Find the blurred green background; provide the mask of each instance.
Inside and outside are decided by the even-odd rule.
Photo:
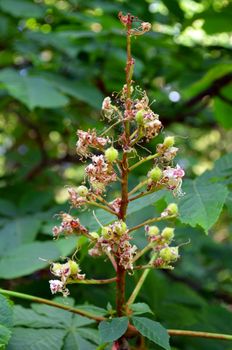
[[[136,62],[134,79],[139,85],[147,90],[154,111],[159,114],[165,129],[163,133],[176,135],[177,145],[180,149],[177,162],[185,168],[189,179],[200,176],[196,183],[203,198],[209,196],[210,206],[217,211],[205,224],[204,219],[187,220],[197,209],[196,194],[189,194],[190,182],[184,187],[187,197],[181,201],[188,207],[178,225],[177,234],[178,243],[191,239],[191,244],[182,248],[181,259],[172,273],[151,272],[139,299],[150,305],[157,319],[167,327],[231,333],[232,311],[232,248],[231,237],[232,195],[222,196],[222,192],[229,189],[232,182],[232,93],[232,3],[228,0],[168,0],[144,1],[18,0],[0,0],[0,182],[0,269],[1,287],[51,299],[48,282],[51,277],[46,262],[40,261],[38,257],[54,260],[72,253],[76,244],[76,239],[52,241],[51,229],[57,221],[53,214],[68,209],[66,185],[79,185],[83,179],[84,165],[75,154],[76,130],[94,128],[100,131],[105,127],[100,111],[102,100],[114,91],[119,91],[124,83],[126,51],[123,29],[117,17],[118,11],[129,12],[152,24],[152,31],[143,36],[133,40],[133,56]],[[79,286],[70,290],[78,305],[85,302],[105,307],[108,300],[114,305],[114,288]],[[218,341],[183,338],[172,338],[173,349],[185,350],[208,349],[213,350],[232,349],[232,344]],[[83,270],[93,277],[100,277],[103,270],[110,276],[112,272],[102,258],[97,260],[86,258],[87,244],[80,240],[78,244],[82,246],[80,254]],[[154,206],[137,211],[140,219],[154,212]],[[139,168],[131,182],[135,183],[138,177],[145,175],[148,168]],[[128,282],[130,290],[137,277],[136,273]],[[24,349],[23,345],[15,348],[13,342],[9,349]],[[91,218],[86,214],[81,214],[88,223]],[[165,205],[161,198],[157,206],[161,208]],[[201,183],[208,185],[210,180],[211,186],[205,190]],[[62,343],[55,349],[67,349]],[[155,141],[149,147],[154,150]],[[203,215],[211,217],[207,210]],[[190,197],[193,202],[185,204]],[[68,345],[70,350],[78,348]]]

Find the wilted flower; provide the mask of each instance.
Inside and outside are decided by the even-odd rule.
[[[115,212],[117,214],[120,212],[121,202],[122,201],[121,198],[116,198],[114,201],[110,202],[110,205],[111,207]]]
[[[106,145],[109,140],[108,138],[100,137],[97,136],[95,130],[90,131],[89,129],[88,132],[80,130],[77,131],[78,139],[78,140],[76,144],[76,149],[77,153],[83,156],[87,157],[89,154],[89,147],[95,148],[97,149],[101,149]]]
[[[169,162],[174,159],[178,151],[178,148],[176,147],[172,147],[168,148],[163,154],[163,158],[164,156],[165,161]]]
[[[68,188],[68,192],[70,199],[70,201],[73,207],[77,208],[81,207],[81,206],[86,204],[87,200],[86,197],[85,197],[78,195],[78,194],[75,189],[71,188]]]
[[[62,219],[62,222],[60,226],[55,226],[53,229],[53,235],[56,239],[61,233],[68,234],[76,233],[79,234],[86,234],[88,231],[85,227],[80,224],[80,221],[77,217],[76,219],[72,216],[69,214],[65,213],[61,213],[60,215]]]
[[[105,162],[104,155],[99,155],[101,156],[93,156],[92,159],[92,163],[88,165],[85,169],[85,171],[94,192],[97,193],[102,193],[106,185],[107,185],[111,182],[116,181],[117,177],[111,164]]]

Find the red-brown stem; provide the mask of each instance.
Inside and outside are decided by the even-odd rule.
[[[123,154],[121,164],[121,205],[119,214],[119,218],[124,221],[125,221],[129,199],[128,201],[128,177],[129,169],[128,158],[126,150],[128,149],[130,142],[130,127],[128,119],[128,116],[130,116],[131,110],[131,80],[132,76],[131,71],[133,63],[131,55],[131,40],[130,31],[132,23],[131,16],[132,15],[128,14],[127,31],[127,52],[126,73],[126,77],[127,93],[125,105],[125,113],[123,125],[124,125],[124,131],[122,136],[123,148]],[[119,260],[117,260],[117,293],[116,300],[117,310],[117,314],[120,318],[124,313],[125,297],[125,286],[126,270],[119,264]]]

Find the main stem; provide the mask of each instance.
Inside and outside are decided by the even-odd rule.
[[[128,202],[129,202],[128,195],[128,179],[129,169],[128,158],[126,150],[130,147],[130,127],[128,117],[131,113],[131,81],[132,75],[133,63],[131,55],[131,40],[130,31],[132,22],[130,17],[128,14],[127,33],[127,51],[126,74],[126,83],[127,89],[125,105],[125,112],[123,124],[124,126],[124,131],[122,136],[123,146],[123,154],[121,164],[122,177],[121,186],[121,204],[119,218],[125,222],[127,212]],[[117,293],[116,300],[117,314],[120,318],[124,313],[125,297],[125,288],[126,270],[119,264],[119,260],[117,260]]]

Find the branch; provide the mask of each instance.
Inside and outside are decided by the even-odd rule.
[[[73,313],[78,314],[97,321],[101,321],[106,319],[105,317],[99,316],[94,315],[86,311],[75,308],[61,304],[42,298],[22,293],[1,289],[0,288],[0,293],[7,296],[10,296],[22,299],[29,300],[33,302],[41,303],[44,304],[66,310]]]
[[[2,289],[0,289],[0,293],[4,295],[31,301],[34,302],[45,304],[50,306],[59,308],[73,313],[78,314],[97,321],[99,322],[107,319],[102,316],[96,316],[86,311],[71,307],[61,304],[45,299],[26,294]],[[171,336],[184,336],[197,337],[213,339],[224,340],[232,340],[232,335],[224,334],[213,333],[197,331],[181,330],[169,329],[168,332]],[[126,333],[126,335],[130,336],[134,336],[140,334],[134,326],[130,324]]]
[[[223,76],[214,80],[211,85],[203,90],[195,96],[186,101],[183,107],[186,108],[192,107],[193,106],[203,99],[204,97],[209,96],[213,97],[213,96],[217,95],[224,86],[229,84],[232,80],[232,73],[228,73]]]
[[[129,298],[126,304],[126,306],[128,309],[130,305],[133,304],[137,296],[140,291],[145,280],[147,276],[150,271],[150,267],[155,260],[157,256],[158,255],[154,253],[152,257],[149,262],[149,268],[146,268],[143,272],[141,276]]]
[[[226,103],[230,105],[232,105],[232,100],[227,97],[221,94],[223,93],[219,92],[218,95],[218,97],[224,101]]]
[[[76,279],[77,280],[69,279],[67,280],[67,284],[97,284],[97,285],[102,284],[108,284],[116,281],[118,279],[115,277],[108,279],[97,279],[99,280],[93,279],[85,279],[87,280],[83,279],[84,280]]]
[[[171,336],[185,336],[203,338],[213,339],[222,340],[232,340],[232,335],[216,333],[203,332],[199,331],[184,330],[168,329],[168,334]],[[138,330],[133,326],[133,325],[129,324],[127,331],[125,335],[129,337],[133,337],[139,334]]]
[[[148,225],[152,223],[157,222],[164,220],[172,219],[176,217],[176,215],[169,215],[171,216],[159,217],[155,218],[146,220],[146,221],[133,227],[128,230],[128,234],[129,233],[138,229],[146,225]]]

